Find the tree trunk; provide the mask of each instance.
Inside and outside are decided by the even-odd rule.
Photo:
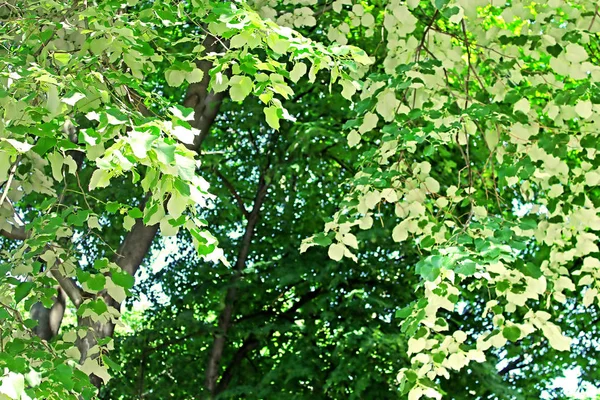
[[[38,324],[33,330],[36,335],[45,340],[49,340],[56,336],[60,327],[64,314],[66,306],[66,297],[64,292],[59,286],[57,295],[54,299],[54,305],[50,308],[45,308],[40,301],[32,306],[30,312],[31,318],[39,322]]]
[[[226,343],[227,333],[231,324],[234,308],[234,304],[237,297],[237,283],[240,279],[242,270],[245,268],[250,249],[251,242],[260,216],[260,211],[266,197],[268,186],[264,172],[260,177],[257,191],[254,202],[253,208],[248,218],[244,235],[240,247],[235,266],[235,270],[230,282],[226,295],[225,302],[225,307],[219,316],[218,325],[218,330],[214,338],[213,344],[209,358],[206,372],[205,383],[210,394],[214,397],[217,392],[217,384],[220,373],[220,367],[224,348]]]
[[[212,67],[212,63],[205,61],[201,61],[196,64],[205,73],[202,82],[189,85],[183,106],[194,109],[195,117],[191,125],[200,131],[193,144],[187,147],[199,152],[203,142],[208,135],[225,96],[225,92],[215,93],[208,90],[210,79],[209,71]],[[116,264],[131,275],[135,275],[151,246],[158,231],[158,225],[146,226],[141,219],[136,222],[131,231],[127,234],[114,259]],[[51,309],[46,309],[40,304],[34,305],[31,311],[32,318],[38,320],[39,326],[35,332],[43,339],[49,340],[58,333],[65,307],[65,295],[61,289],[55,303]],[[99,356],[96,346],[99,339],[113,336],[115,325],[111,322],[106,323],[94,322],[89,318],[78,318],[78,326],[91,328],[87,336],[77,341],[77,346],[81,355],[80,362],[82,363],[89,357],[95,358]],[[217,50],[219,43],[217,39],[209,34],[202,44],[208,52]],[[101,292],[97,296],[102,297],[107,305],[119,310],[121,305],[105,293]],[[93,384],[100,388],[102,383],[100,378],[94,375],[90,377]],[[68,289],[80,291],[79,287],[73,285]],[[73,281],[67,279],[60,283],[68,284]],[[10,237],[10,233],[2,231],[3,236]]]

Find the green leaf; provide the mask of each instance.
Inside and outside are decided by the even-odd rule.
[[[413,305],[409,305],[395,312],[395,318],[400,319],[404,319],[410,315],[412,314],[413,309]]]
[[[539,265],[532,262],[527,262],[524,267],[523,271],[522,272],[526,275],[531,277],[535,279],[540,279],[543,274]]]
[[[135,278],[126,272],[118,270],[113,270],[111,274],[112,281],[117,285],[122,287],[126,289],[132,289],[135,283]]]
[[[477,269],[476,267],[477,267],[476,263],[475,263],[471,261],[467,261],[459,264],[456,266],[455,271],[457,273],[468,277],[474,275]]]
[[[0,308],[0,320],[2,320],[6,319],[11,318],[11,316],[6,309],[2,308]]]
[[[440,10],[446,6],[449,2],[449,0],[435,0],[435,7],[439,10]]]
[[[75,382],[72,378],[73,374],[73,369],[66,364],[58,364],[54,369],[51,377],[55,380],[62,384],[66,390],[71,390],[75,387]]]
[[[15,302],[18,303],[23,300],[26,296],[28,296],[31,291],[35,285],[33,282],[22,282],[15,288],[15,292],[14,299],[15,297]]]
[[[106,282],[106,277],[102,274],[93,274],[95,275],[91,275],[89,279],[87,279],[86,283],[89,289],[90,289],[97,292],[102,290],[105,288]]]
[[[521,333],[520,329],[516,326],[509,326],[511,327],[507,327],[503,328],[502,333],[505,338],[510,341],[515,342],[520,338]]]

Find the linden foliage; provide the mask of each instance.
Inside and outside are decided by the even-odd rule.
[[[93,374],[107,382],[110,359],[105,355],[112,347],[112,338],[97,336],[95,345],[84,355],[72,344],[95,334],[94,323],[118,322],[119,310],[105,300],[106,296],[121,304],[134,282],[132,277],[107,258],[81,254],[87,240],[102,240],[99,234],[111,214],[121,215],[123,228],[130,231],[138,219],[147,225],[159,224],[162,236],[174,236],[182,227],[190,232],[199,253],[210,260],[227,263],[198,213],[210,198],[208,184],[197,172],[200,162],[193,143],[199,132],[190,126],[194,113],[159,95],[160,90],[144,84],[160,73],[172,88],[203,81],[204,75],[197,62],[212,62],[209,87],[215,92],[228,91],[231,99],[240,102],[252,94],[262,100],[266,122],[276,130],[281,118],[290,118],[281,102],[294,94],[289,84],[306,74],[313,82],[319,69],[334,71],[334,78],[359,79],[361,67],[371,61],[361,49],[336,46],[329,47],[309,41],[292,30],[265,20],[242,2],[195,1],[191,3],[151,2],[6,2],[0,5],[0,29],[2,45],[0,52],[0,180],[3,189],[0,198],[0,229],[5,236],[23,240],[4,249],[0,278],[1,295],[0,324],[0,369],[5,372],[0,393],[3,398],[62,398],[76,392],[89,399],[95,393],[86,376]],[[36,322],[23,316],[39,300],[48,308],[53,305],[55,279],[64,287],[77,284],[86,293],[81,300],[72,296],[80,322],[76,329],[65,332],[53,346],[30,334]],[[103,188],[116,189],[125,178],[140,186],[147,195],[144,205],[125,204],[96,193]],[[173,43],[158,34],[166,28],[174,30],[195,25],[196,35]],[[206,51],[201,44],[208,35],[222,43],[222,51]],[[96,167],[84,188],[80,159],[87,166]],[[65,201],[73,193],[83,197],[83,204],[73,205]],[[193,51],[178,51],[178,44],[194,41]]]
[[[95,322],[118,321],[119,311],[95,294],[102,293],[121,303],[134,283],[132,277],[106,258],[80,255],[85,238],[96,238],[108,215],[121,215],[123,227],[130,230],[139,219],[148,225],[159,224],[162,236],[176,235],[179,229],[188,229],[200,254],[211,260],[227,263],[198,212],[211,199],[207,182],[198,174],[200,163],[194,145],[198,133],[190,123],[195,115],[149,83],[158,73],[171,88],[201,82],[205,77],[197,62],[211,61],[210,88],[240,102],[252,94],[262,101],[267,125],[278,130],[281,119],[292,119],[282,104],[294,94],[293,84],[305,75],[314,83],[320,70],[328,71],[331,87],[353,103],[355,118],[346,124],[348,145],[362,152],[362,160],[347,197],[324,231],[305,241],[302,251],[313,245],[328,245],[331,259],[359,259],[359,243],[352,231],[370,229],[388,209],[398,217],[392,239],[414,244],[423,255],[415,270],[422,278],[419,301],[396,313],[409,340],[412,368],[399,371],[399,384],[410,399],[442,397],[435,381],[473,362],[485,361],[485,351],[540,331],[554,349],[568,350],[571,342],[554,323],[562,304],[575,301],[591,307],[598,298],[599,263],[596,230],[600,229],[596,122],[600,111],[598,54],[600,19],[595,1],[414,0],[364,1],[340,0],[323,4],[315,0],[228,2],[198,0],[177,2],[8,2],[1,4],[0,123],[0,230],[23,240],[5,248],[1,267],[0,367],[6,371],[0,391],[5,398],[57,398],[80,393],[85,399],[94,396],[86,375],[109,379],[111,337],[101,338],[84,359],[73,344],[94,328],[81,324],[50,344],[31,335],[35,323],[24,314],[36,301],[51,306],[56,279],[64,286],[76,282],[88,295],[77,307],[78,316]],[[472,308],[486,321],[479,331],[452,330],[447,322],[451,313],[460,313],[474,292],[484,305]],[[126,178],[140,185],[147,196],[144,206],[116,202],[107,193]],[[321,44],[303,38],[292,28],[311,27],[324,12],[334,14]],[[357,36],[383,35],[380,45],[365,52],[348,45]],[[195,34],[172,41],[158,32],[176,33],[193,25]],[[80,159],[95,170],[83,186],[80,178]],[[207,36],[216,38],[220,50],[205,49],[201,44]],[[85,200],[76,206],[63,201],[73,191]],[[459,153],[462,164],[442,160]],[[68,134],[74,124],[77,140]],[[585,289],[582,300],[573,294]]]
[[[584,308],[597,303],[600,267],[597,231],[600,227],[598,135],[600,66],[598,60],[600,22],[595,1],[435,1],[390,1],[376,16],[386,31],[387,50],[381,71],[368,77],[359,95],[346,94],[357,102],[357,118],[348,123],[348,146],[358,146],[366,155],[343,207],[325,227],[325,232],[305,242],[304,249],[314,244],[329,245],[329,256],[336,261],[348,257],[356,259],[357,240],[352,230],[371,228],[384,208],[393,207],[398,220],[392,234],[396,242],[411,241],[423,254],[415,270],[421,277],[420,300],[396,313],[408,338],[408,352],[413,355],[411,368],[401,370],[398,378],[409,399],[442,398],[435,381],[474,362],[484,362],[485,351],[540,331],[554,349],[568,350],[573,339],[564,336],[554,321],[572,297]],[[484,307],[474,308],[488,324],[478,331],[452,330],[447,321],[452,313],[460,314],[471,291],[485,299]],[[463,165],[449,165],[438,160],[458,152],[463,158]],[[353,21],[363,17],[353,6]],[[583,290],[583,299],[574,295]]]

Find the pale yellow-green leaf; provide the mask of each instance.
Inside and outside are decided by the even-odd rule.
[[[48,87],[47,99],[46,103],[46,107],[52,116],[59,114],[61,109],[61,105],[57,86],[52,84],[51,83]]]
[[[266,120],[266,121],[271,128],[278,130],[280,127],[279,119],[280,121],[279,112],[279,108],[275,106],[271,106],[271,107],[264,108],[264,112]]]
[[[74,93],[74,94],[69,97],[64,97],[61,101],[73,107],[79,101],[85,98],[86,97],[83,93],[77,92]]]
[[[193,144],[195,138],[199,132],[187,128],[182,126],[175,126],[170,132],[180,141],[185,144]]]
[[[370,65],[374,63],[374,58],[369,57],[365,51],[356,47],[352,46],[350,46],[351,50],[351,55],[354,60],[355,61],[360,64],[366,65]]]
[[[414,9],[415,8],[419,5],[420,1],[421,0],[407,0],[407,5],[410,9]]]
[[[440,185],[438,181],[431,177],[427,177],[424,182],[426,188],[429,192],[434,193],[438,193],[440,189]]]
[[[237,48],[243,47],[247,42],[247,36],[244,31],[241,33],[234,36],[230,39],[230,47],[234,49]]]
[[[71,330],[65,332],[62,337],[62,340],[69,343],[74,343],[77,339],[77,334],[75,331]]]
[[[185,210],[188,202],[186,198],[178,192],[173,192],[167,204],[167,209],[170,216],[176,219],[180,217]]]
[[[574,63],[580,63],[586,60],[588,57],[587,51],[580,44],[571,43],[566,46],[566,59]]]
[[[169,110],[176,118],[186,121],[193,121],[194,119],[194,111],[189,112],[189,113],[186,117],[181,111],[181,110],[176,107],[170,107]]]
[[[499,136],[498,131],[494,128],[485,131],[484,135],[485,141],[490,151],[492,151],[495,149],[499,142]]]
[[[401,242],[405,241],[408,237],[408,232],[406,224],[403,221],[394,228],[392,232],[392,237],[395,242]]]
[[[87,224],[90,229],[96,229],[100,230],[101,229],[101,225],[99,224],[99,220],[97,216],[93,215],[92,215],[88,217]]]
[[[400,100],[397,100],[395,91],[391,89],[387,89],[382,91],[377,98],[377,103],[376,110],[384,119],[384,120],[389,122],[393,120],[396,116],[396,112],[400,104]]]
[[[361,139],[361,135],[355,130],[353,130],[347,135],[348,145],[351,147],[353,147],[359,144]]]
[[[267,38],[267,44],[275,53],[280,54],[285,54],[287,50],[288,50],[290,46],[290,42],[286,39],[279,37],[280,36],[272,32]]]
[[[148,221],[147,225],[154,225],[160,222],[165,216],[165,213],[164,208],[161,204],[157,209],[150,217]],[[146,210],[149,210],[149,208],[145,208],[145,217],[147,213]]]
[[[12,164],[10,154],[2,150],[0,150],[0,182],[5,182],[8,178],[9,169],[10,169]]]
[[[297,82],[299,81],[301,77],[305,75],[307,71],[307,67],[305,63],[301,62],[297,62],[294,66],[290,73],[290,78],[293,82]]]
[[[252,91],[253,87],[253,83],[251,79],[246,76],[236,75],[231,78],[229,82],[230,86],[230,91],[229,89],[230,96],[233,101],[240,102],[244,100]]]
[[[108,277],[105,283],[105,289],[107,292],[109,296],[110,296],[120,304],[125,300],[127,296],[123,287],[117,285]]]
[[[217,72],[211,82],[211,89],[216,93],[222,92],[222,91],[226,90],[229,85],[229,80],[227,76],[221,72]]]
[[[581,101],[581,100],[576,103],[575,109],[576,113],[583,119],[587,119],[593,115],[593,106],[590,100],[585,100]]]
[[[516,113],[516,111],[520,111],[526,114],[529,113],[530,109],[531,109],[529,101],[525,98],[524,98],[515,103],[513,109]]]
[[[166,81],[168,85],[174,87],[178,87],[182,85],[187,75],[187,72],[178,70],[166,70],[165,75]]]
[[[361,19],[361,25],[365,27],[371,27],[374,25],[375,21],[375,20],[374,16],[370,13],[367,13],[363,15]]]
[[[3,139],[16,149],[19,153],[25,153],[29,151],[34,146],[28,143],[8,138],[10,139]]]
[[[458,5],[454,7],[456,7],[459,9],[458,13],[453,14],[449,19],[449,21],[455,24],[459,24],[462,20],[464,16],[464,9]]]
[[[265,91],[259,95],[259,99],[265,104],[267,104],[272,100],[274,95],[272,91]]]
[[[367,112],[365,115],[362,123],[358,129],[359,133],[363,134],[372,130],[376,127],[379,119],[379,117],[375,114],[371,112]]]
[[[64,157],[58,152],[52,152],[47,157],[50,163],[53,177],[56,181],[61,182],[63,178],[62,172],[63,164]]]
[[[68,53],[60,52],[56,52],[52,54],[52,55],[55,61],[59,64],[64,66],[64,65],[68,64],[71,59],[71,55]]]
[[[179,230],[179,227],[174,226],[168,221],[170,220],[165,218],[160,221],[160,231],[162,236],[165,237],[172,236],[176,236]]]
[[[542,326],[542,331],[544,335],[548,340],[551,346],[555,349],[561,351],[566,351],[570,350],[570,346],[572,341],[571,339],[563,335],[559,327],[549,322],[548,322]]]
[[[83,364],[79,366],[79,369],[87,375],[93,374],[97,376],[102,379],[105,384],[110,380],[110,376],[107,370],[107,366],[101,366],[96,359],[87,358]]]
[[[136,220],[128,215],[125,215],[123,221],[123,227],[128,231],[130,231],[135,224]]]
[[[351,233],[347,233],[343,235],[342,240],[342,241],[346,246],[358,249],[358,242],[356,236]]]
[[[582,301],[583,305],[587,307],[591,305],[595,300],[598,296],[598,290],[595,288],[588,288],[585,293]]]
[[[190,83],[196,83],[201,82],[204,76],[204,72],[198,68],[194,68],[191,72],[188,72],[186,76],[186,80]]]
[[[352,100],[352,96],[356,93],[357,89],[356,84],[352,81],[345,80],[341,80],[338,82],[342,87],[343,88],[341,93],[343,97],[349,100]]]
[[[110,46],[110,42],[109,39],[104,38],[100,37],[102,38],[96,38],[90,41],[90,50],[91,50],[93,54],[98,55],[100,54]]]
[[[24,375],[15,373],[9,370],[4,371],[0,381],[0,396],[4,395],[7,396],[6,399],[25,399],[30,397],[25,394],[25,379]]]
[[[92,175],[90,179],[89,190],[92,190],[96,188],[103,188],[107,186],[110,182],[110,173],[106,170],[100,169],[96,169]]]
[[[373,224],[373,219],[370,215],[366,215],[360,220],[359,227],[361,229],[366,230],[371,228]]]
[[[340,261],[343,257],[346,250],[346,248],[343,244],[339,243],[334,243],[329,246],[328,251],[328,255],[332,260],[336,261]]]

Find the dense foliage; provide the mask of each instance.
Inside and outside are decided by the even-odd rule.
[[[460,0],[288,0],[157,2],[132,0],[40,2],[14,0],[0,4],[0,321],[0,398],[94,398],[140,398],[398,398],[562,398],[562,390],[551,383],[567,369],[581,367],[583,379],[598,385],[598,345],[600,161],[598,155],[600,14],[594,0]],[[142,299],[150,305],[142,312],[125,311]],[[170,253],[163,263],[156,262],[156,253]]]

